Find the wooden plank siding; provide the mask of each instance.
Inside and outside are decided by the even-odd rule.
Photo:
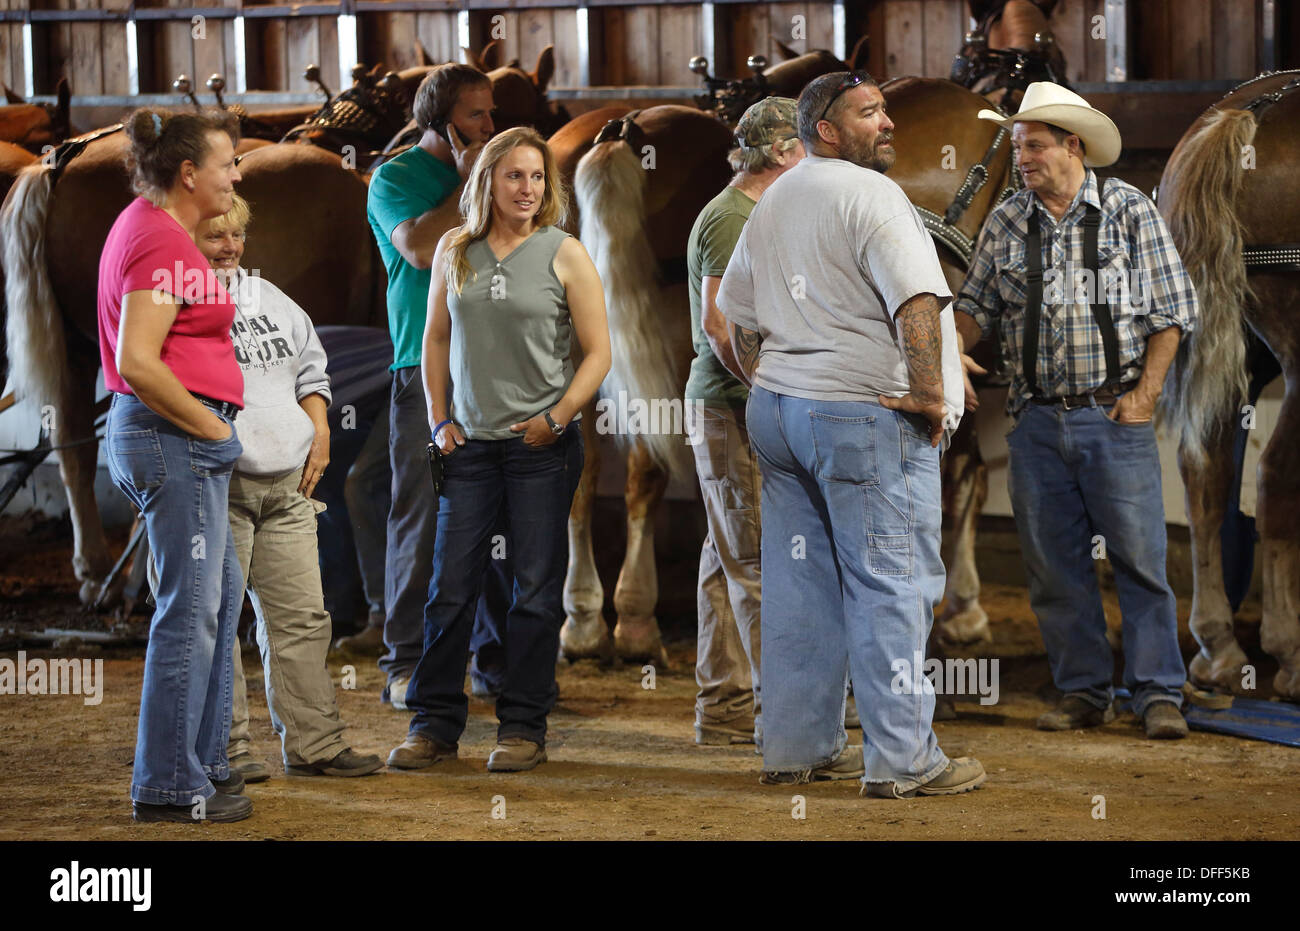
[[[1128,0],[1129,80],[1188,80],[1243,79],[1255,74],[1260,50],[1258,0]],[[635,4],[588,7],[590,81],[599,85],[695,85],[686,63],[703,50],[700,4],[645,1]],[[846,54],[861,35],[868,35],[866,67],[880,80],[907,74],[946,77],[970,19],[966,0],[845,0]],[[784,0],[780,2],[714,3],[712,71],[722,77],[746,77],[746,57],[758,54],[779,62],[778,41],[798,52],[833,47],[833,4],[824,0]],[[110,21],[38,22],[33,25],[35,92],[50,95],[60,77],[68,77],[75,95],[123,94],[129,89],[124,24]],[[340,71],[335,18],[298,15],[276,18],[249,17],[246,21],[248,90],[306,92],[302,69],[315,62],[332,89],[346,86],[351,76]],[[576,87],[580,82],[577,2],[556,7],[537,0],[501,0],[501,6],[470,9],[470,42],[476,52],[500,33],[500,63],[516,58],[530,72],[546,45],[556,48],[553,86]],[[195,37],[189,16],[173,21],[137,20],[141,92],[167,93],[175,76],[185,72],[199,85],[212,73],[222,73],[233,86],[233,28],[229,19],[208,19],[205,37]],[[418,64],[417,41],[438,61],[462,60],[457,24],[458,0],[431,0],[416,10],[367,11],[357,14],[363,62],[396,70]],[[1059,0],[1050,21],[1067,63],[1066,77],[1073,82],[1105,81],[1105,39],[1095,35],[1094,17],[1104,13],[1106,0]],[[18,21],[0,23],[0,80],[16,90],[23,88],[22,25]],[[0,0],[0,10],[128,11],[131,0]],[[1300,14],[1279,3],[1278,61],[1285,66],[1300,57]],[[137,0],[135,8],[251,7],[284,0]]]

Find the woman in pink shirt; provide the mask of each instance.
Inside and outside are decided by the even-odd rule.
[[[243,780],[229,771],[226,750],[231,717],[233,645],[243,587],[228,520],[227,497],[232,466],[243,450],[232,425],[243,399],[243,380],[229,336],[235,306],[193,241],[197,224],[231,209],[234,183],[241,179],[233,158],[239,131],[234,116],[220,112],[173,114],[142,109],[132,114],[125,128],[132,142],[127,162],[138,197],[116,218],[101,255],[98,284],[99,340],[106,387],[113,393],[106,438],[108,465],[115,485],[141,510],[158,576],[144,674],[131,794],[135,821],[236,821],[251,815],[251,801],[242,796]]]

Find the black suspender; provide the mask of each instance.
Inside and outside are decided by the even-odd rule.
[[[1042,297],[1043,266],[1040,229],[1037,205],[1031,199],[1028,232],[1026,243],[1026,258],[1028,266],[1023,343],[1023,370],[1030,392],[1036,396],[1040,395],[1037,379],[1037,358]]]
[[[1100,211],[1092,205],[1086,205],[1086,212],[1083,220],[1085,265],[1092,272],[1093,292],[1092,314],[1101,334],[1106,364],[1107,378],[1106,385],[1118,385],[1120,380],[1120,372],[1117,335],[1105,294],[1105,288],[1100,276],[1098,248],[1098,236],[1100,220]]]
[[[1041,235],[1037,205],[1031,202],[1026,243],[1027,277],[1023,349],[1023,372],[1031,393],[1041,397],[1037,377],[1037,362],[1042,298],[1043,268]],[[1107,373],[1106,385],[1118,384],[1120,377],[1117,336],[1099,270],[1098,236],[1100,221],[1100,211],[1090,204],[1085,206],[1085,215],[1082,222],[1084,233],[1084,266],[1091,271],[1093,284],[1091,308],[1094,320],[1101,333]]]

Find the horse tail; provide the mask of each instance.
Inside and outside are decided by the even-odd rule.
[[[1168,165],[1159,194],[1160,206],[1175,244],[1198,293],[1198,317],[1194,331],[1182,341],[1170,371],[1161,404],[1162,417],[1177,433],[1181,451],[1194,463],[1204,463],[1208,445],[1225,422],[1235,417],[1248,396],[1244,312],[1252,297],[1242,253],[1244,231],[1236,206],[1243,182],[1242,150],[1254,140],[1258,124],[1250,110],[1216,110],[1185,140]]]
[[[52,404],[57,411],[65,404],[68,367],[63,320],[48,273],[46,249],[46,226],[52,199],[53,182],[50,170],[44,164],[33,164],[21,170],[0,212],[0,239],[2,243],[7,314],[6,333],[9,375],[5,392],[14,391],[20,399],[30,398],[40,407]]]
[[[637,156],[624,140],[616,139],[596,144],[580,160],[575,171],[574,187],[580,214],[579,236],[592,258],[604,287],[612,352],[612,367],[600,391],[603,398],[646,405],[648,410],[659,404],[682,403],[682,385],[666,338],[656,260],[646,232],[645,192],[648,180]],[[651,419],[651,429],[633,438],[645,445],[654,461],[669,472],[687,468],[683,441],[678,435],[655,429]]]

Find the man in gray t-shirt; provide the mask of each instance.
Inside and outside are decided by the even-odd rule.
[[[746,415],[762,476],[764,783],[787,783],[863,775],[863,794],[897,797],[962,793],[978,787],[986,776],[978,760],[946,758],[930,726],[936,697],[923,671],[933,604],[943,595],[944,570],[940,557],[941,502],[938,447],[963,413],[964,385],[947,285],[928,235],[900,187],[881,174],[893,164],[892,128],[880,90],[865,72],[837,72],[814,79],[798,98],[798,123],[808,157],[771,186],[753,210],[723,277],[717,304],[733,326],[737,375],[752,384]],[[865,738],[864,747],[848,747],[842,720],[845,678],[850,669]]]

